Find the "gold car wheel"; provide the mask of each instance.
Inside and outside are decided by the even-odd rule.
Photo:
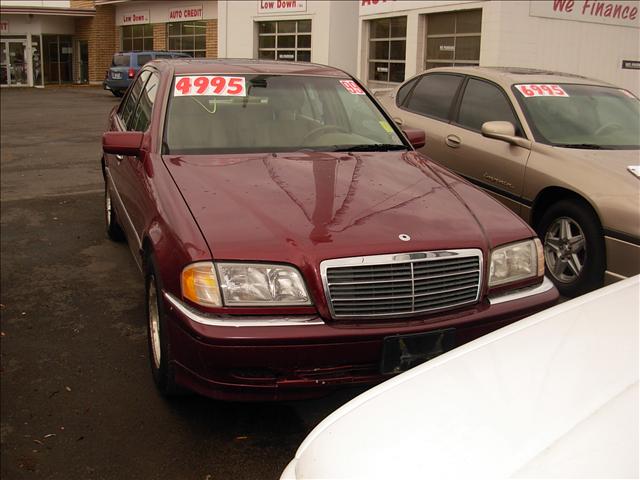
[[[584,267],[586,260],[587,252],[585,236],[579,224],[569,217],[561,217],[554,220],[547,230],[544,240],[544,248],[545,260],[548,270],[557,281],[564,283],[570,283],[575,281],[580,275]]]

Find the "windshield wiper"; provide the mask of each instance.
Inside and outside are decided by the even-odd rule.
[[[409,149],[404,145],[392,144],[363,144],[359,145],[354,145],[336,148],[334,151],[339,152],[365,152],[386,151],[390,151],[405,150]]]
[[[556,146],[565,148],[586,149],[601,149],[603,148],[599,145],[595,144],[582,143],[580,144],[554,144],[554,146]]]

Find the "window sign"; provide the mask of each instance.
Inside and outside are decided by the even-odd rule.
[[[426,48],[425,69],[448,66],[465,65],[479,65],[481,35],[482,9],[477,9],[452,12],[446,12],[426,15]]]
[[[123,13],[121,16],[121,25],[148,24],[150,16],[148,10],[144,11],[140,11]]]
[[[307,11],[306,4],[306,0],[258,0],[258,15],[268,14],[292,12],[296,13],[305,12]]]
[[[258,23],[258,58],[263,59],[311,62],[311,20],[285,20],[287,21],[261,22]]]
[[[403,16],[369,21],[369,73],[368,78],[375,81],[397,83],[404,81],[405,71],[406,43],[406,33],[407,17]]]
[[[199,20],[203,19],[203,5],[197,5],[193,6],[189,6],[169,9],[169,20],[172,21]]]
[[[529,7],[530,16],[594,23],[606,24],[640,28],[640,15],[638,2],[620,1],[574,0],[556,0],[552,1],[531,1]]]

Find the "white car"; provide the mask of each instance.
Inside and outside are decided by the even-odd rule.
[[[282,475],[281,479],[298,479],[531,478],[603,477],[612,478],[639,478],[639,423],[638,406],[640,295],[640,275],[559,305],[501,329],[431,360],[360,395],[329,416],[309,434]]]

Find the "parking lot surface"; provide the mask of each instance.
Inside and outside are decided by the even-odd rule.
[[[362,390],[344,390],[322,399],[302,402],[247,404],[217,402],[193,395],[168,402],[156,393],[148,367],[143,282],[126,245],[110,242],[104,233],[102,179],[100,169],[100,139],[109,112],[120,100],[97,88],[2,89],[1,93],[1,266],[1,478],[6,479],[39,478],[62,479],[276,479],[302,440],[319,421]]]

